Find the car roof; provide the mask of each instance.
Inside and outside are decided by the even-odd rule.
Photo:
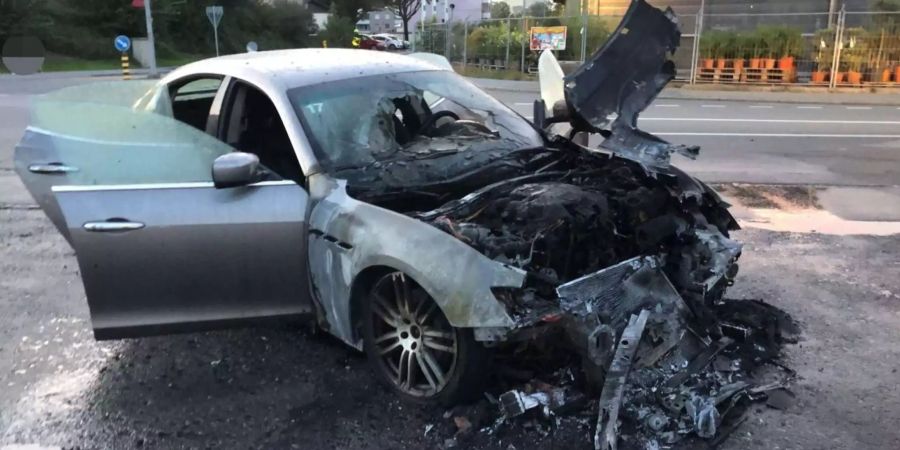
[[[161,80],[165,83],[185,76],[205,74],[218,74],[236,77],[263,88],[279,88],[283,90],[325,82],[365,76],[407,72],[435,70],[447,70],[419,58],[393,53],[356,49],[328,49],[309,48],[305,49],[278,50],[236,54],[207,59],[188,64],[177,69]]]

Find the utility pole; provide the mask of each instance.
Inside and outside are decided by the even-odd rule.
[[[155,50],[155,41],[153,29],[153,22],[151,8],[151,0],[144,0],[145,17],[149,50],[150,70],[150,76],[155,77],[158,75]]]
[[[693,38],[690,80],[690,84],[695,84],[696,80],[696,72],[699,61],[699,42],[701,37],[703,26],[703,19],[705,11],[705,0],[701,0],[700,8],[696,17],[694,34]]]
[[[831,28],[834,24],[834,16],[836,11],[837,1],[839,0],[829,0],[829,5],[828,24],[828,28]]]

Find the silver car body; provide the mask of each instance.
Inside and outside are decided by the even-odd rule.
[[[417,281],[436,301],[452,325],[495,331],[513,327],[513,321],[492,293],[491,287],[521,287],[525,272],[490,259],[454,237],[413,218],[350,198],[344,182],[323,173],[286,93],[289,89],[358,76],[447,69],[409,56],[353,50],[304,49],[231,55],[192,63],[167,74],[130,109],[162,111],[169,86],[200,77],[214,76],[222,79],[209,113],[210,123],[219,119],[227,89],[237,80],[259,89],[270,99],[282,121],[301,168],[305,187],[291,181],[269,181],[231,189],[215,189],[210,181],[202,177],[205,162],[194,168],[169,163],[163,173],[107,185],[102,182],[128,172],[127,165],[145,163],[126,154],[107,168],[107,163],[123,148],[136,155],[152,152],[206,151],[224,145],[214,139],[194,138],[185,150],[183,141],[169,146],[163,136],[139,136],[136,140],[94,139],[45,128],[33,121],[15,153],[16,169],[33,196],[76,251],[97,339],[119,338],[232,326],[268,319],[316,313],[320,324],[346,343],[360,349],[362,343],[353,325],[363,293],[358,288],[367,275],[398,269]],[[76,104],[70,117],[57,120],[63,127],[86,107]],[[142,123],[121,125],[123,129],[154,129]],[[53,114],[64,115],[65,106],[52,105]]]

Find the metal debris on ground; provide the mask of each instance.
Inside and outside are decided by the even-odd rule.
[[[597,327],[610,327],[614,345],[611,352],[592,353],[593,357],[602,356],[603,360],[590,362],[588,357],[582,357],[582,370],[586,372],[601,369],[603,379],[600,384],[585,373],[583,378],[559,376],[563,369],[535,373],[537,377],[559,380],[557,387],[533,381],[521,389],[513,389],[501,395],[498,421],[509,425],[530,423],[535,420],[556,420],[568,414],[579,413],[590,405],[597,418],[592,434],[596,449],[637,448],[667,448],[680,443],[690,446],[691,439],[700,439],[716,446],[743,423],[750,403],[760,401],[775,409],[787,409],[793,404],[794,396],[787,389],[795,374],[777,362],[782,346],[797,341],[799,329],[786,313],[761,301],[721,299],[712,309],[715,316],[744,331],[734,338],[719,334],[706,334],[695,331],[702,328],[690,311],[672,307],[672,302],[679,303],[680,297],[670,298],[667,289],[657,302],[642,297],[655,295],[637,288],[627,274],[622,278],[621,267],[617,276],[610,276],[610,283],[629,286],[617,294],[615,301],[636,308],[625,323],[613,328],[606,322],[600,322]],[[564,411],[561,407],[582,392],[596,392],[601,387],[599,401],[580,404],[578,409]],[[649,278],[660,276],[642,270],[653,266],[631,261],[623,265],[631,275],[642,273]],[[594,283],[593,288],[598,296],[610,301]],[[682,320],[671,320],[671,311],[678,311]],[[520,417],[527,417],[526,422],[512,422]],[[595,314],[605,309],[592,307]],[[668,341],[677,336],[674,346]]]
[[[600,398],[598,418],[594,440],[595,450],[617,450],[617,427],[619,411],[629,374],[634,361],[634,356],[644,332],[649,314],[649,310],[642,310],[639,315],[632,315],[620,338],[617,348],[606,374],[606,378]]]

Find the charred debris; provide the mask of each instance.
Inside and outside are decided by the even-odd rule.
[[[692,436],[715,442],[735,427],[750,402],[767,398],[771,391],[786,388],[794,374],[776,362],[783,343],[796,341],[798,329],[786,314],[760,301],[725,299],[725,293],[737,274],[741,244],[729,238],[729,232],[738,228],[725,203],[709,188],[674,167],[652,170],[635,161],[585,150],[562,139],[551,145],[534,172],[496,183],[429,212],[413,214],[465,242],[491,258],[528,271],[525,288],[494,291],[521,326],[505,339],[522,342],[497,344],[505,351],[519,356],[500,362],[521,386],[507,380],[499,384],[513,388],[496,398],[500,418],[485,433],[515,422],[518,416],[540,416],[552,422],[557,416],[592,410],[595,448],[665,448]]]
[[[673,145],[636,128],[637,116],[674,76],[674,66],[665,56],[676,49],[680,35],[672,10],[663,12],[636,0],[611,38],[584,66],[565,78],[565,104],[553,105],[554,118],[545,118],[543,105],[536,106],[536,121],[544,146],[507,151],[492,151],[500,138],[479,126],[457,125],[429,137],[405,137],[407,145],[366,175],[365,182],[350,186],[352,195],[400,211],[440,229],[495,260],[527,272],[524,288],[494,290],[518,325],[487,340],[499,349],[497,396],[488,395],[496,410],[496,420],[473,427],[488,435],[527,420],[543,420],[549,429],[566,417],[589,422],[595,449],[673,447],[695,438],[714,446],[738,426],[750,402],[768,400],[772,406],[785,407],[792,396],[784,390],[794,374],[778,362],[783,344],[797,341],[799,330],[787,314],[759,300],[728,300],[724,294],[737,275],[742,246],[729,235],[739,228],[723,200],[708,186],[668,163],[672,152],[696,157],[698,148]],[[606,138],[599,148],[587,148],[570,139],[578,132],[599,133]],[[429,142],[465,140],[468,149],[442,152],[428,150]],[[544,132],[547,124],[567,121],[573,129],[566,137]]]

